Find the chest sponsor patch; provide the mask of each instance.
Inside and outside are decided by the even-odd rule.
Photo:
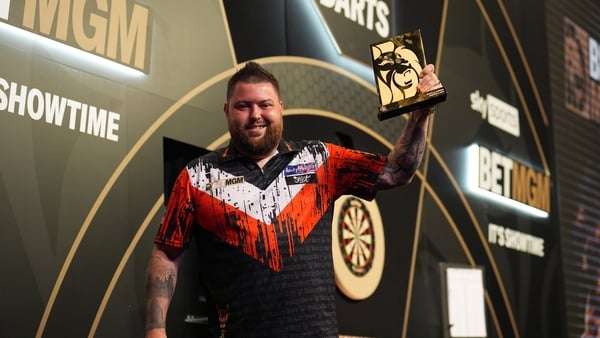
[[[310,174],[314,174],[316,171],[317,167],[316,163],[312,162],[308,162],[310,163],[305,163],[289,165],[286,167],[284,173],[286,177],[291,176]]]
[[[207,184],[205,188],[206,190],[210,190],[227,187],[233,185],[241,184],[245,183],[245,180],[243,176],[234,176],[236,177],[231,177],[219,180],[214,181]]]
[[[289,185],[300,184],[315,183],[316,181],[316,174],[302,174],[304,175],[300,175],[290,176],[286,177],[286,183]]]
[[[285,168],[284,173],[286,180],[287,185],[301,184],[312,183],[316,182],[316,173],[317,165],[313,162],[305,163],[289,165]]]

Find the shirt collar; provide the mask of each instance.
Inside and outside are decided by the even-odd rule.
[[[227,147],[224,148],[219,151],[219,162],[222,163],[236,160],[245,159],[233,145],[231,140]],[[282,138],[279,143],[277,150],[277,154],[274,156],[283,155],[289,153],[295,153],[299,151],[297,146],[287,141]]]

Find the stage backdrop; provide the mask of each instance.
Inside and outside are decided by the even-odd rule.
[[[557,184],[560,191],[560,230],[562,245],[562,261],[564,273],[564,287],[566,291],[564,306],[567,322],[568,337],[597,337],[600,326],[597,322],[600,302],[600,262],[599,258],[600,246],[600,155],[598,143],[600,130],[600,24],[594,18],[600,15],[600,6],[595,1],[577,1],[573,3],[564,3],[560,1],[548,1],[548,39],[550,51],[549,67],[552,78],[552,105],[554,120],[554,140],[558,175]]]
[[[382,122],[377,120],[378,101],[367,46],[400,33],[421,29],[428,61],[434,64],[448,91],[448,100],[438,107],[431,124],[425,160],[413,183],[402,189],[382,192],[368,208],[377,239],[374,264],[381,269],[371,282],[373,292],[360,300],[347,288],[338,287],[337,301],[340,332],[345,335],[373,337],[439,337],[448,334],[444,264],[483,270],[483,311],[471,315],[483,318],[487,337],[558,337],[568,335],[575,337],[585,332],[584,314],[594,306],[596,227],[598,217],[597,136],[597,92],[585,92],[599,83],[595,67],[581,67],[575,56],[597,65],[596,49],[583,47],[600,40],[597,24],[598,6],[581,0],[571,4],[534,1],[421,1],[257,0],[165,1],[117,0],[107,1],[0,1],[0,225],[3,303],[0,313],[0,337],[125,337],[144,336],[144,278],[152,243],[173,177],[189,159],[228,143],[222,110],[227,80],[244,61],[258,60],[279,77],[285,104],[285,136],[291,138],[316,138],[367,151],[387,153],[406,123],[403,116]],[[186,257],[168,321],[171,338],[201,334],[206,310],[194,263],[197,258],[193,253]],[[369,265],[366,275],[378,272]],[[561,271],[563,261],[566,267],[563,281]]]

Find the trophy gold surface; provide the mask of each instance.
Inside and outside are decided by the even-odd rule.
[[[446,89],[442,87],[425,93],[419,93],[417,88],[419,80],[419,74],[426,65],[425,55],[420,30],[403,34],[370,45],[375,78],[380,104],[378,111],[378,117],[380,121],[393,117],[421,108],[434,105],[445,100],[447,95]]]

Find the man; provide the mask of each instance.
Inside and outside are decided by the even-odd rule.
[[[146,291],[146,337],[166,337],[165,327],[167,310],[176,285],[177,273],[185,249],[194,237],[199,251],[198,267],[209,306],[209,332],[216,337],[338,337],[335,307],[335,288],[331,250],[331,221],[334,200],[343,194],[352,194],[365,199],[373,199],[377,190],[405,185],[411,181],[422,159],[430,108],[412,112],[404,131],[387,157],[344,148],[331,144],[316,141],[290,142],[282,139],[284,106],[276,78],[257,63],[249,62],[229,79],[224,111],[231,137],[228,147],[204,155],[188,164],[176,181],[157,235],[149,264]],[[432,65],[427,65],[420,74],[419,91],[424,92],[441,86]]]

